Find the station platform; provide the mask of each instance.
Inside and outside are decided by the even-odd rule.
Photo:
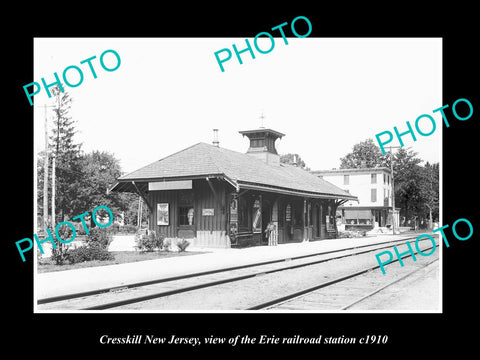
[[[380,235],[355,238],[329,239],[297,243],[280,244],[276,246],[260,246],[237,249],[188,248],[187,251],[205,251],[205,253],[136,262],[60,271],[35,274],[34,279],[34,288],[35,300],[57,296],[112,287],[120,287],[128,284],[220,269],[294,257],[364,245],[380,243],[395,240],[415,238],[421,234],[412,232],[395,235]]]

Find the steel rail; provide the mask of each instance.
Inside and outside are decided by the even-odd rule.
[[[76,298],[91,296],[144,286],[167,282],[175,281],[194,277],[210,275],[212,274],[231,271],[283,262],[318,256],[345,251],[386,244],[392,244],[416,238],[417,237],[409,237],[400,239],[386,241],[378,243],[362,245],[341,249],[331,250],[322,252],[266,261],[256,263],[241,265],[218,269],[204,271],[202,272],[179,275],[165,278],[144,281],[126,284],[110,287],[75,293],[61,295],[49,297],[37,300],[37,305],[68,300]],[[380,247],[370,250],[364,251],[366,252],[390,247],[390,245],[384,247]],[[336,257],[341,258],[347,256],[356,255],[357,253]],[[327,260],[332,260],[337,258],[331,258]],[[231,280],[235,282],[239,280]],[[217,284],[209,285],[207,286],[212,286]]]
[[[275,269],[265,270],[248,274],[207,282],[197,284],[176,289],[158,292],[146,295],[100,304],[80,309],[83,310],[103,310],[122,306],[140,302],[173,295],[200,289],[243,280],[272,273],[314,265],[321,263],[346,257],[358,255],[390,247],[391,245],[378,247],[335,257],[318,260],[310,262],[292,265]],[[350,248],[342,250],[342,251],[354,249],[356,248]],[[319,256],[326,253],[321,253],[316,255]],[[291,258],[283,260],[281,261],[289,260]],[[308,256],[300,256],[302,258]],[[331,251],[333,252],[339,252],[338,251]]]
[[[439,260],[439,258],[436,258],[423,266],[414,270],[407,274],[401,277],[400,278],[386,284],[369,293],[341,308],[341,310],[345,310],[372,296],[386,288],[412,275],[418,271],[424,269],[428,266],[432,264],[434,262]]]
[[[376,265],[334,279],[293,293],[280,297],[276,299],[270,300],[245,309],[246,310],[259,310],[267,308],[284,303],[295,298],[297,298],[325,287],[344,281],[354,277],[358,276],[375,269],[380,268],[381,265]],[[399,261],[398,257],[396,260],[391,261],[388,265]],[[422,249],[422,253],[425,250],[429,250],[433,248],[433,246],[428,248]],[[412,256],[410,255],[405,255],[400,258],[403,259]],[[435,243],[435,247],[439,246]]]
[[[179,280],[193,277],[209,275],[217,273],[252,267],[278,263],[290,260],[294,260],[326,254],[343,251],[359,248],[397,242],[412,239],[412,237],[392,241],[388,241],[375,244],[370,244],[347,248],[339,250],[334,250],[318,253],[297,256],[297,257],[286,258],[236,266],[225,268],[211,270],[195,273],[187,274],[164,278],[132,283],[87,291],[54,296],[37,300],[37,305],[67,300],[76,298],[89,296],[112,292],[122,289],[126,289],[150,285],[159,283]]]

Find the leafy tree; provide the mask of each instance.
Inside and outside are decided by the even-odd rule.
[[[425,217],[428,217],[433,223],[434,219],[439,219],[439,164],[437,163],[431,164],[427,161],[423,169],[421,185],[421,195],[423,199],[426,209],[427,207]],[[433,226],[430,222],[429,227]]]
[[[107,190],[121,174],[119,162],[113,155],[105,152],[95,151],[85,155],[81,150],[81,145],[74,142],[75,128],[75,123],[69,115],[72,100],[67,92],[61,92],[57,87],[52,90],[54,105],[54,124],[49,146],[49,157],[48,172],[52,175],[52,157],[55,156],[55,202],[56,218],[51,220],[50,227],[52,231],[59,222],[72,218],[85,212],[90,212],[96,207],[102,205],[111,209],[114,215],[122,211],[129,212],[132,203],[136,202],[138,210],[138,194],[114,193],[107,194]],[[43,204],[44,162],[45,152],[40,152],[38,157],[37,170],[37,184],[38,214],[43,215]],[[65,261],[65,253],[64,244],[60,242],[53,251],[52,255],[58,265]],[[52,181],[49,179],[48,193],[52,195]],[[102,216],[102,210],[96,213],[97,218]],[[147,215],[148,208],[145,207],[143,214]],[[91,227],[96,226],[91,218]],[[66,239],[71,238],[65,234],[62,238]],[[49,201],[49,212],[51,212],[51,202]]]
[[[383,167],[390,166],[389,160],[387,164],[388,156],[384,156],[381,152],[379,148],[372,139],[368,139],[364,141],[354,145],[351,153],[349,153],[344,157],[340,159],[341,162],[340,169],[355,168],[366,168]]]
[[[149,215],[149,210],[147,206],[138,194],[126,193],[121,193],[118,195],[128,196],[129,201],[127,201],[128,207],[124,213],[124,217],[125,225],[133,225],[138,226],[138,214],[139,202],[142,202],[142,223],[147,223]]]
[[[81,213],[82,208],[75,206],[75,201],[78,197],[79,193],[79,184],[81,177],[81,160],[82,156],[81,145],[74,142],[74,136],[76,132],[75,127],[75,123],[69,115],[72,101],[70,95],[66,92],[61,92],[58,86],[51,89],[52,97],[52,108],[54,115],[52,135],[49,138],[48,150],[49,154],[47,173],[52,175],[53,165],[53,158],[55,158],[55,218],[49,221],[51,232],[57,224]],[[39,207],[38,214],[43,216],[43,191],[45,167],[44,163],[45,153],[44,151],[38,155],[37,172],[37,184],[38,188],[37,195],[38,203]],[[63,264],[65,255],[65,247],[63,243],[57,242],[57,248],[52,249],[52,256],[55,260],[57,264]],[[52,195],[52,182],[49,176],[48,190],[48,194]],[[61,237],[65,239],[69,238],[68,234],[61,230]],[[49,213],[52,211],[51,205],[51,201],[48,201]],[[40,230],[45,230],[42,225]]]
[[[438,218],[439,178],[439,173],[438,164],[431,165],[427,162],[424,167],[419,164],[423,161],[416,156],[419,154],[407,148],[402,147],[393,153],[393,161],[395,206],[401,209],[401,215],[408,219],[414,216],[428,217],[430,206],[433,218]],[[354,145],[352,151],[340,159],[341,163],[340,168],[366,168],[385,167],[390,168],[391,164],[391,160],[390,151],[383,155],[378,147],[371,138]]]
[[[280,158],[280,162],[288,164],[293,165],[295,164],[294,160],[296,160],[296,165],[305,170],[309,171],[310,169],[311,168],[307,167],[305,163],[298,154],[288,153],[287,154],[281,155]]]
[[[402,147],[394,154],[394,166],[395,206],[401,208],[401,212],[407,219],[421,211],[423,214],[423,201],[421,192],[422,168],[419,164],[423,161],[417,157],[417,153],[411,150]]]
[[[80,193],[76,202],[86,211],[90,211],[99,206],[106,206],[111,209],[114,215],[127,210],[132,198],[122,193],[107,193],[108,189],[121,174],[121,170],[119,160],[114,157],[114,155],[107,152],[95,151],[90,152],[82,157],[81,172]],[[95,216],[102,218],[108,216],[106,212],[98,211]],[[91,227],[96,226],[91,218]]]

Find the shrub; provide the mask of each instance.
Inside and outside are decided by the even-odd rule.
[[[110,231],[114,234],[115,234],[120,232],[120,228],[121,228],[120,224],[116,223],[113,223],[110,228]]]
[[[80,222],[73,222],[73,224],[76,230],[76,234],[79,235],[86,235],[86,231],[84,225]],[[89,231],[90,231],[91,227],[87,222],[86,225],[86,226]]]
[[[65,251],[62,244],[55,248],[52,247],[52,255],[51,253],[50,259],[57,265],[63,265],[66,259],[66,254],[68,251],[69,250]]]
[[[146,235],[138,233],[135,235],[135,239],[137,247],[140,251],[151,252],[156,249],[161,250],[164,245],[164,236],[158,234],[152,230]]]
[[[104,228],[95,227],[90,230],[90,235],[87,236],[85,240],[86,246],[91,248],[95,247],[99,247],[106,250],[111,240],[111,236],[108,229]]]
[[[52,254],[50,258],[54,261],[56,265],[63,265],[66,259],[66,252],[67,254],[66,245],[62,242],[58,241],[56,245],[56,247],[52,247]],[[72,238],[73,233],[72,229],[68,226],[63,226],[58,229],[58,234],[60,238],[67,241]]]
[[[75,249],[68,249],[65,255],[65,259],[69,261],[70,264],[80,263],[80,262],[96,260],[104,261],[109,260],[114,260],[114,256],[105,249],[104,249],[99,246],[92,246],[90,247],[86,246],[82,246]]]
[[[339,230],[338,237],[339,238],[355,238],[359,237],[366,236],[366,231],[364,230],[347,230],[342,232],[340,231]]]
[[[163,246],[163,250],[167,252],[171,250],[170,248],[172,243],[170,238],[166,238],[168,239],[164,239]]]
[[[179,250],[179,252],[184,252],[186,249],[190,244],[190,242],[185,239],[178,240],[176,244]]]
[[[126,225],[122,227],[122,231],[126,232],[127,233],[135,233],[137,230],[137,226],[135,225],[128,224],[130,225]]]

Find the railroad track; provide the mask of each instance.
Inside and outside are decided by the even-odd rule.
[[[226,269],[221,269],[192,274],[135,283],[110,288],[46,298],[38,300],[37,305],[44,305],[38,309],[62,309],[93,310],[114,309],[123,306],[206,288],[218,286],[223,284],[232,283],[265,275],[314,265],[350,256],[354,256],[384,249],[415,238],[410,237],[393,241],[389,241],[376,244],[366,245],[344,249],[312,254],[233,267]]]
[[[308,288],[297,291],[284,296],[255,305],[248,308],[245,310],[317,310],[321,309],[326,310],[346,310],[369,298],[391,286],[411,276],[419,271],[424,269],[438,260],[438,255],[434,259],[418,266],[415,264],[410,264],[414,269],[405,273],[405,271],[397,271],[397,276],[392,280],[388,281],[378,272],[373,271],[381,266],[373,266],[327,281]],[[361,276],[365,277],[361,280],[361,285],[357,284],[357,279]],[[390,266],[399,260],[397,259],[386,266]],[[404,255],[402,259],[412,256],[410,255]],[[422,251],[434,248],[433,247],[422,249]]]

